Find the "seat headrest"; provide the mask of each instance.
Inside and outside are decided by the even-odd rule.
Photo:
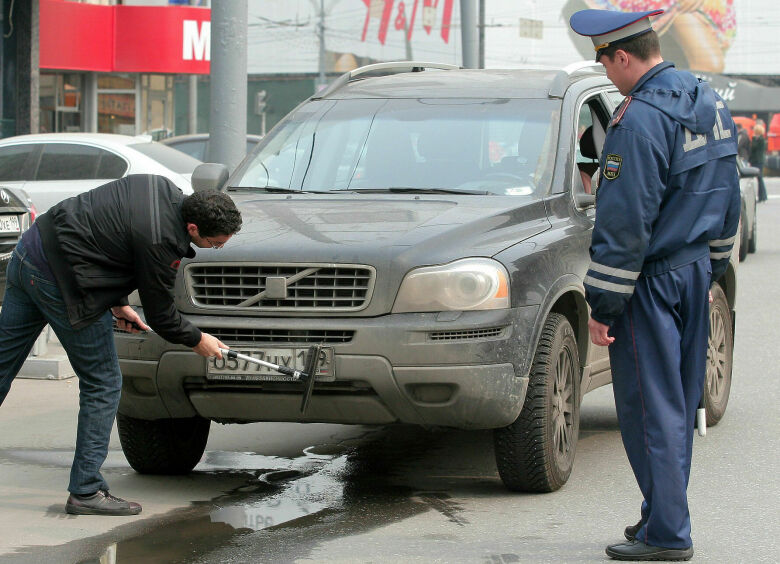
[[[579,141],[580,152],[583,157],[589,158],[595,160],[599,159],[594,142],[593,128],[592,126],[588,126],[583,133]]]

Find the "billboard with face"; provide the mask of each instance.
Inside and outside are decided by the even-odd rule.
[[[775,0],[485,0],[485,65],[494,68],[511,68],[536,64],[560,66],[579,60],[593,58],[593,47],[589,39],[576,35],[569,29],[568,20],[575,11],[589,8],[628,11],[666,10],[653,24],[660,35],[664,57],[681,67],[708,73],[750,74],[780,74],[775,62],[776,30],[780,28],[780,3]],[[319,0],[282,1],[250,0],[249,5],[249,74],[316,73],[319,68],[319,33],[324,28],[326,72],[340,72],[368,62],[411,59],[461,64],[460,0],[324,0],[324,14],[321,18]]]

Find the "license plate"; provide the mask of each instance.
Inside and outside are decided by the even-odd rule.
[[[218,359],[211,357],[208,362],[207,369],[207,378],[211,380],[252,381],[295,381],[292,377],[281,374],[270,368],[241,359]],[[308,348],[300,348],[236,349],[232,349],[241,354],[278,365],[303,371]],[[335,377],[332,348],[322,348],[315,377],[315,381],[334,381]]]
[[[16,233],[20,232],[20,227],[19,220],[17,215],[0,215],[0,232],[14,232]]]

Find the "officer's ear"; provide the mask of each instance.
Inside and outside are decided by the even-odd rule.
[[[621,49],[616,50],[613,58],[611,62],[619,64],[622,67],[627,67],[630,61],[630,57],[628,52]]]

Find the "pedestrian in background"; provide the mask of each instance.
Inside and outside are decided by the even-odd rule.
[[[110,515],[132,515],[140,513],[141,505],[109,494],[109,487],[99,471],[107,455],[111,430],[119,405],[122,377],[113,337],[112,312],[119,329],[135,332],[152,329],[169,342],[186,345],[202,356],[222,358],[219,349],[227,347],[213,336],[199,330],[177,312],[173,298],[173,287],[181,257],[195,257],[191,244],[199,248],[221,248],[241,226],[241,215],[228,195],[220,192],[201,192],[186,196],[163,176],[130,175],[61,202],[39,217],[17,244],[7,268],[7,288],[0,316],[0,406],[43,327],[48,323],[56,333],[79,380],[80,403],[75,451],[65,512],[73,514]],[[148,326],[128,304],[127,296],[138,289]]]
[[[737,136],[738,154],[741,159],[747,162],[750,162],[751,146],[751,140],[749,135],[741,123],[736,123],[737,131]]]
[[[749,162],[759,170],[758,180],[759,190],[759,195],[758,202],[766,201],[768,197],[763,176],[763,172],[766,156],[767,143],[765,135],[765,130],[762,124],[757,122],[753,129],[753,137],[751,143]]]
[[[708,289],[726,270],[739,223],[740,196],[736,162],[737,130],[725,104],[709,85],[663,61],[657,36],[648,18],[661,14],[661,10],[630,13],[584,9],[569,19],[573,31],[592,38],[598,62],[604,65],[608,77],[626,98],[611,119],[601,155],[601,170],[591,248],[591,263],[583,283],[591,313],[589,327],[592,343],[609,347],[615,403],[624,446],[644,499],[639,522],[623,531],[628,541],[606,547],[607,556],[620,560],[689,560],[693,554],[687,492],[691,461],[695,415],[702,396],[708,340]]]

